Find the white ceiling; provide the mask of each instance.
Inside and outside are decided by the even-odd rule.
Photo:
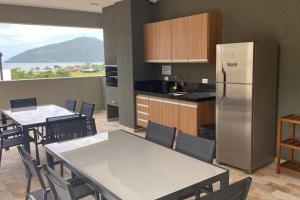
[[[103,8],[107,6],[109,6],[117,2],[122,1],[120,0],[0,0],[0,4],[18,5],[27,6],[37,7],[48,8],[62,9],[69,10],[83,11],[101,13]]]

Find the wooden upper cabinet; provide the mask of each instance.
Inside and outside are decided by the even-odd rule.
[[[216,48],[216,44],[221,42],[222,30],[222,17],[220,13],[208,12],[210,13],[206,13],[159,22],[147,24],[144,27],[145,62],[156,62],[161,63],[165,62],[182,63],[196,62],[199,63],[203,62],[206,63],[215,61]]]
[[[156,35],[157,37],[156,30],[156,24],[158,23],[152,23],[144,25],[144,57],[145,61],[152,61],[156,59],[157,52],[156,51]]]
[[[172,20],[172,26],[171,24],[172,30],[171,36],[172,40],[172,61],[175,62],[184,62],[188,60],[189,56],[189,45],[187,41],[188,41],[189,35],[189,21],[190,23],[192,17],[182,17],[184,18],[179,18]]]
[[[165,62],[171,62],[171,36],[170,38],[171,30],[171,20],[166,20],[168,21],[164,21],[157,23],[157,36],[156,38],[157,54],[156,56],[157,60]]]
[[[148,62],[171,62],[171,36],[170,38],[171,32],[171,20],[167,20],[165,21],[152,23],[144,25],[144,53],[145,61]]]
[[[209,53],[208,55],[209,44],[208,39],[209,41],[209,28],[208,23],[209,15],[210,14],[206,13],[205,14],[201,14],[190,17],[188,21],[188,32],[189,32],[187,40],[186,39],[188,46],[188,60],[191,62],[208,62]]]

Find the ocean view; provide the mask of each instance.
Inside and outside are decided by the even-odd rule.
[[[80,62],[76,63],[77,62],[73,63],[3,63],[3,69],[10,69],[19,68],[23,70],[28,71],[37,67],[41,68],[42,69],[45,67],[49,67],[53,69],[55,65],[56,66],[66,67],[73,66],[82,66],[87,64],[96,65],[102,65],[105,63],[101,62],[94,62],[90,63],[84,62]]]

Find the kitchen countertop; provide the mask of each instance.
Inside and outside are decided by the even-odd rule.
[[[181,96],[175,96],[171,95],[168,93],[159,93],[143,91],[135,90],[136,94],[140,94],[152,96],[164,98],[170,99],[183,100],[181,101],[197,102],[210,101],[215,100],[216,96],[216,93],[214,92],[201,91],[190,93],[185,94]]]

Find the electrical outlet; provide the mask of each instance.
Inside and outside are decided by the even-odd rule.
[[[169,81],[169,77],[168,76],[164,76],[164,81]]]
[[[204,78],[202,80],[203,85],[204,84],[208,84],[208,79]]]

